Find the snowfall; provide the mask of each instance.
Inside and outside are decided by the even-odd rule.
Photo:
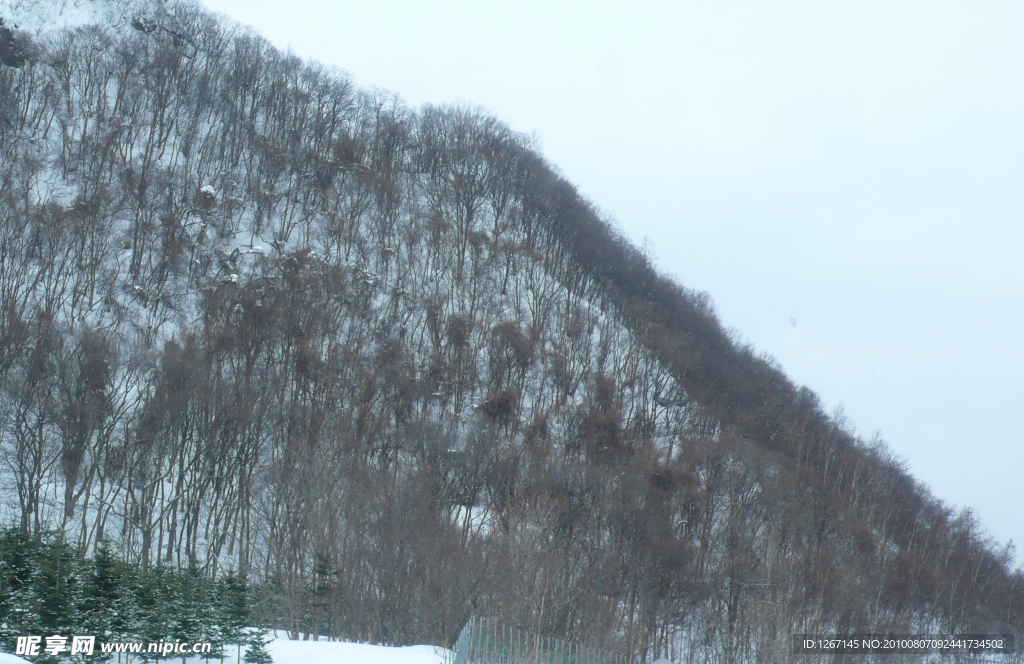
[[[422,645],[402,647],[393,647],[343,642],[289,640],[283,633],[268,643],[266,647],[275,664],[338,664],[351,662],[355,664],[442,664],[450,651],[432,645]],[[31,660],[0,652],[0,664],[32,664]],[[224,664],[237,664],[235,654],[227,647]],[[186,664],[207,664],[203,659],[189,659]],[[176,664],[181,659],[167,659],[166,664]]]

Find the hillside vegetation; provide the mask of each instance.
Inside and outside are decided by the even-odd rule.
[[[246,29],[224,24],[193,4],[172,4],[125,24],[87,26],[36,35],[4,27],[0,76],[0,486],[1,517],[29,538],[54,530],[85,555],[105,542],[128,563],[239,574],[265,589],[267,624],[292,632],[391,643],[452,643],[470,614],[643,657],[666,653],[678,661],[785,661],[792,632],[872,631],[927,632],[1019,631],[1024,624],[1024,577],[965,513],[956,515],[912,479],[879,442],[861,442],[771,362],[725,333],[705,295],[688,291],[659,272],[518,134],[484,112],[462,107],[409,109],[392,95],[355,88],[342,72],[283,54]]]

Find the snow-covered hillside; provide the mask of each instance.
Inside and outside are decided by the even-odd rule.
[[[271,655],[275,664],[343,664],[349,662],[363,664],[441,664],[447,651],[438,647],[427,645],[422,645],[403,647],[389,647],[354,643],[319,641],[293,641],[282,635],[267,644],[267,650]],[[31,661],[10,654],[0,653],[0,664],[31,664]],[[228,655],[223,664],[236,664],[236,655],[228,648]],[[203,660],[197,658],[188,660],[188,664],[206,664]]]
[[[34,35],[38,35],[55,29],[93,24],[108,25],[114,27],[130,27],[133,20],[157,21],[167,13],[165,0],[0,0],[0,16],[6,24]]]
[[[24,607],[0,601],[8,634],[80,620],[74,566],[100,579],[100,551],[126,564],[124,597],[101,600],[119,609],[135,602],[154,626],[121,638],[163,633],[166,614],[202,625],[198,608],[231,575],[243,576],[261,598],[254,620],[300,632],[392,643],[454,642],[470,613],[638,659],[656,649],[689,661],[787,660],[790,633],[830,633],[855,625],[885,625],[909,633],[985,627],[993,633],[1024,632],[1024,580],[966,517],[934,502],[879,444],[864,445],[775,365],[723,330],[708,299],[666,279],[551,167],[531,141],[482,111],[462,106],[412,109],[390,94],[358,88],[340,71],[279,51],[252,31],[212,15],[195,2],[152,0],[0,0],[0,395],[0,526],[10,526],[10,552],[61,541],[56,557],[36,556],[24,569],[45,569]],[[68,622],[36,620],[57,604],[68,609]],[[284,642],[281,658],[294,648],[343,648]],[[367,661],[356,651],[325,657]]]

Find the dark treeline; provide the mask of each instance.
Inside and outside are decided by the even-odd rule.
[[[84,558],[81,551],[50,532],[33,539],[10,528],[0,533],[0,647],[5,652],[15,652],[18,637],[32,636],[43,637],[35,661],[50,664],[69,660],[73,636],[91,636],[96,639],[89,661],[150,662],[177,658],[165,652],[148,652],[149,643],[209,643],[211,648],[201,656],[210,663],[223,661],[226,655],[254,664],[268,664],[269,658],[264,648],[267,638],[263,631],[250,627],[259,620],[263,605],[261,594],[230,570],[214,580],[193,565],[184,569],[152,565],[144,569],[118,559],[102,541],[90,559]],[[141,654],[104,652],[101,645],[121,642],[143,643]],[[66,652],[56,655],[45,652],[47,636],[64,636]],[[80,654],[73,661],[84,661]]]
[[[470,614],[643,657],[665,654],[678,661],[785,661],[791,632],[873,631],[936,632],[1019,630],[1024,619],[1024,578],[967,513],[954,514],[912,479],[879,441],[862,441],[772,363],[725,334],[707,299],[662,276],[517,134],[484,113],[464,108],[407,109],[394,96],[355,89],[343,74],[277,51],[249,31],[223,24],[192,5],[177,4],[121,30],[95,26],[53,33],[36,41],[12,31],[18,54],[0,72],[0,474],[3,517],[30,539],[54,529],[80,555],[92,555],[99,543],[140,569],[198,570],[214,579],[231,570],[266,590],[267,623],[291,633],[393,643],[451,643]]]

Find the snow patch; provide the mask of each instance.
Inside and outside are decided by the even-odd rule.
[[[167,14],[166,0],[3,0],[0,4],[0,16],[8,26],[37,36],[56,30],[94,24],[106,25],[117,28],[130,26],[132,20],[143,18],[152,23],[157,22]]]
[[[30,664],[28,661],[17,656],[0,652],[0,664]]]
[[[295,641],[280,637],[267,644],[267,648],[274,660],[274,664],[337,664],[341,662],[358,662],[364,664],[441,664],[447,651],[439,646],[423,645],[400,647],[390,647],[342,642],[310,641]]]

